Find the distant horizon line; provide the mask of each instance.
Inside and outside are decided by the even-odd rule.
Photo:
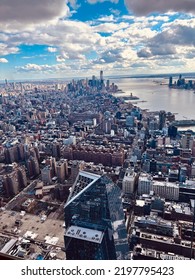
[[[119,75],[121,74],[113,75],[109,75],[103,76],[108,79],[127,78],[131,79],[136,78],[167,78],[171,76],[174,77],[180,75],[185,75],[183,76],[189,75],[188,79],[189,77],[190,79],[190,75],[194,77],[192,78],[195,78],[195,72],[180,72],[176,73],[172,73],[156,74],[144,74],[126,75]],[[1,80],[0,79],[0,84],[4,84],[5,82],[5,80],[7,80],[8,83],[19,82],[27,82],[32,81],[30,82],[36,81],[40,81],[38,82],[45,81],[50,81],[54,80],[55,81],[59,80],[61,81],[65,80],[80,79],[84,79],[88,78],[89,80],[89,77],[77,76],[79,77],[56,78],[58,77],[48,78],[39,78],[19,79],[15,80],[11,79],[10,80],[8,79]]]

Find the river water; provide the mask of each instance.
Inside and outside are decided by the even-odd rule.
[[[147,109],[150,111],[157,111],[164,110],[167,112],[175,113],[176,120],[187,119],[195,119],[195,94],[193,90],[175,89],[170,89],[168,86],[168,79],[158,78],[121,78],[119,79],[113,79],[109,82],[113,82],[119,86],[117,87],[123,91],[116,94],[116,96],[129,96],[131,93],[135,96],[139,97],[139,100],[132,101],[135,105],[143,109]],[[191,129],[195,130],[195,127],[187,127],[182,130]]]

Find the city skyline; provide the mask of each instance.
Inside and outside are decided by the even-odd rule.
[[[195,156],[194,107],[192,107],[193,120],[187,118],[186,104],[193,104],[195,84],[192,80],[186,80],[181,73],[176,81],[171,77],[166,85],[157,80],[152,83],[153,88],[152,95],[157,97],[157,104],[154,98],[155,110],[141,109],[141,89],[138,96],[131,94],[128,101],[119,95],[124,93],[120,88],[120,82],[105,79],[104,72],[100,70],[98,78],[93,74],[91,79],[72,79],[70,83],[53,81],[25,82],[10,82],[6,79],[0,87],[0,247],[0,259],[35,260],[104,260],[115,259],[120,260],[135,259],[164,260],[191,259],[195,257],[194,220],[194,210],[192,202],[195,197]],[[183,119],[177,121],[176,116],[181,108],[180,103],[185,109]],[[149,101],[150,82],[141,88],[147,89],[144,93]],[[166,103],[172,104],[170,111],[166,107]],[[177,112],[173,108],[173,103],[177,103]],[[184,95],[187,101],[180,99]],[[189,124],[194,127],[189,131]]]
[[[195,24],[194,7],[193,0],[184,1],[180,0],[174,1],[165,1],[149,0],[145,5],[145,1],[119,0],[88,0],[84,1],[76,0],[59,0],[53,1],[47,0],[39,1],[17,0],[17,5],[11,0],[0,0],[0,80],[34,79],[80,77],[90,76],[90,72],[98,75],[100,70],[106,71],[108,75],[130,75],[192,72],[195,64],[194,52]]]

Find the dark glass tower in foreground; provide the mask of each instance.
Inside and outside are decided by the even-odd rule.
[[[128,247],[127,236],[121,199],[121,189],[113,183],[108,177],[104,175],[102,176],[91,173],[80,171],[78,176],[71,190],[70,195],[65,206],[65,224],[66,230],[64,240],[65,238],[65,244],[66,258],[70,260],[103,260],[128,259],[129,248]]]

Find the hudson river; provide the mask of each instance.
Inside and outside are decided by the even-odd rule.
[[[139,97],[139,100],[131,100],[135,105],[143,109],[147,109],[150,111],[155,111],[164,110],[168,112],[176,113],[176,120],[187,119],[195,119],[195,94],[193,90],[174,89],[170,89],[167,84],[168,84],[168,79],[158,78],[121,78],[119,79],[111,79],[110,82],[113,82],[119,86],[117,87],[123,91],[116,94],[116,96],[129,96],[132,92],[133,96]],[[195,127],[192,128],[195,130]],[[145,101],[147,102],[140,102]],[[185,130],[186,128],[182,129]]]

